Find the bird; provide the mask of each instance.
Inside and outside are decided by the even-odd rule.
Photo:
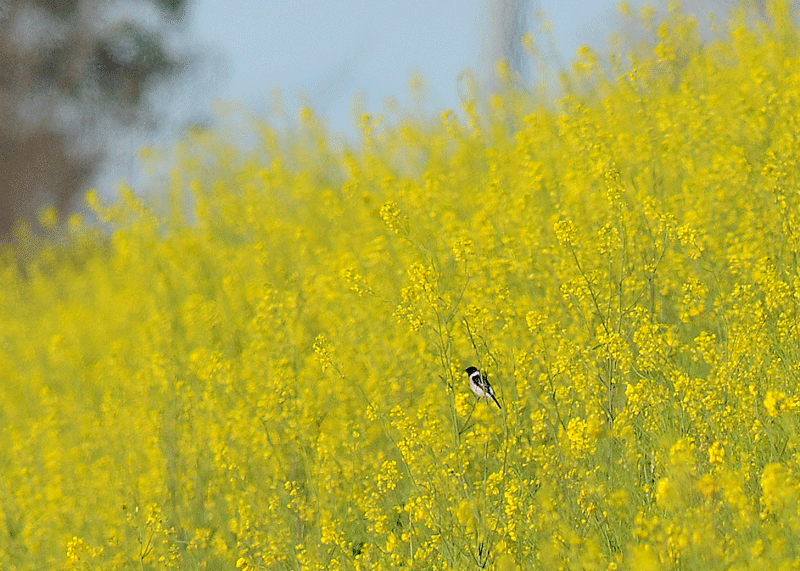
[[[484,398],[491,398],[497,405],[500,410],[502,408],[495,395],[495,392],[486,375],[482,374],[476,367],[470,365],[465,371],[469,378],[471,390],[479,397]]]

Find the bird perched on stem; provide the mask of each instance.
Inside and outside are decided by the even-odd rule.
[[[484,398],[490,398],[497,404],[498,408],[502,408],[495,395],[495,392],[487,377],[483,374],[474,366],[470,366],[465,371],[469,378],[471,390],[479,397]]]

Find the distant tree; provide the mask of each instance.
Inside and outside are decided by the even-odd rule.
[[[37,210],[46,205],[53,205],[62,213],[68,209],[76,194],[81,191],[103,159],[104,138],[117,127],[127,128],[148,123],[149,118],[143,95],[161,81],[176,75],[188,64],[186,56],[173,54],[167,40],[183,20],[189,0],[0,0],[0,239],[7,237],[15,221],[26,220],[35,224]]]
[[[489,78],[495,78],[495,72],[494,65],[501,60],[507,62],[512,74],[522,79],[526,79],[525,67],[526,57],[523,50],[522,37],[527,31],[528,20],[533,6],[539,3],[529,0],[488,0],[487,7],[489,13],[488,24],[488,50]]]

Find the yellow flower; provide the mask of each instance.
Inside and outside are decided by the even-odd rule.
[[[782,402],[786,399],[786,395],[783,391],[769,390],[764,399],[764,405],[767,411],[768,416],[772,417],[776,417],[780,414]]]
[[[656,496],[659,506],[667,510],[679,510],[683,504],[681,490],[679,486],[672,480],[668,478],[661,478],[656,485]]]
[[[709,454],[709,462],[712,464],[720,464],[724,461],[725,455],[725,449],[721,443],[718,441],[713,443],[708,452]]]
[[[399,219],[400,219],[401,212],[398,207],[397,203],[393,201],[389,201],[380,208],[380,216],[390,230],[395,232],[399,232],[401,228]]]

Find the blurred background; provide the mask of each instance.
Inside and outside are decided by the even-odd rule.
[[[139,159],[140,148],[171,144],[192,129],[224,127],[226,109],[242,108],[282,128],[291,128],[300,108],[309,105],[328,127],[345,142],[356,142],[357,117],[364,113],[432,114],[460,107],[459,82],[469,73],[485,93],[494,89],[495,62],[506,59],[518,83],[529,88],[548,79],[541,76],[545,67],[555,76],[567,72],[577,50],[586,43],[603,55],[615,43],[609,39],[613,32],[630,44],[641,31],[632,24],[643,8],[641,0],[628,1],[633,16],[623,17],[617,2],[606,0],[342,0],[337,2],[242,0],[226,3],[210,0],[0,0],[0,237],[7,236],[17,219],[37,225],[37,214],[44,205],[54,205],[61,214],[72,209],[87,188],[94,185],[105,198],[113,197],[118,181],[127,179],[137,190],[146,185]],[[683,3],[686,10],[704,14],[731,9],[733,1],[698,1]],[[521,37],[533,33],[538,63],[523,49]],[[656,3],[658,10],[669,10],[667,3]]]

